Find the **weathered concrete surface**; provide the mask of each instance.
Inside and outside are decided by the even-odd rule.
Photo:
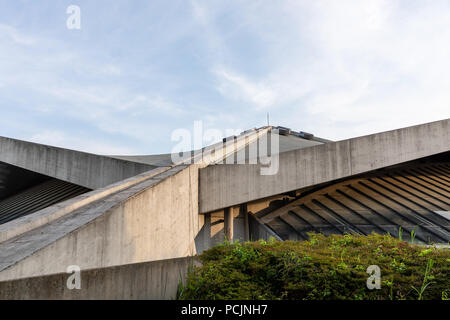
[[[50,223],[63,216],[103,198],[132,186],[170,169],[169,167],[160,167],[149,171],[102,188],[97,189],[76,197],[46,208],[34,213],[1,225],[0,226],[0,243],[8,240],[49,223]]]
[[[88,270],[80,272],[81,289],[68,290],[67,281],[71,274],[65,273],[0,282],[0,299],[85,299],[176,299],[178,284],[184,281],[189,267],[196,264],[193,257],[182,258],[156,261],[105,268]]]
[[[198,215],[197,190],[188,186],[196,185],[198,169],[194,164],[190,166],[178,166],[135,185],[79,209],[52,222],[4,242],[0,243],[0,281],[65,272],[68,265],[78,265],[82,269],[90,269],[195,255],[200,244],[195,239],[203,225],[203,217]]]
[[[209,166],[200,170],[199,191],[199,207],[200,213],[205,213],[263,198],[354,175],[440,153],[450,151],[450,119],[439,121],[380,133],[291,151],[279,154],[279,171],[273,175],[260,175],[261,165],[219,165]]]
[[[150,170],[157,167],[150,165],[123,160],[77,151],[60,148],[2,137],[0,137],[0,161],[9,164],[45,175],[92,189],[100,188]]]
[[[278,151],[274,150],[275,154],[309,147],[319,145],[325,143],[317,141],[304,139],[303,138],[291,135],[286,136],[280,135],[272,130],[260,138],[262,139],[266,139],[266,141],[270,141],[273,139],[273,135],[277,135],[278,145]],[[258,141],[254,141],[245,147],[245,154],[243,149],[242,154],[246,162],[240,164],[246,164],[251,163],[256,164],[260,157],[258,150],[259,150]],[[226,158],[227,159],[225,163],[230,164],[236,163],[235,160],[237,157],[236,153]],[[255,154],[251,155],[250,149],[253,149]],[[254,160],[250,161],[247,160]]]
[[[109,157],[122,160],[140,163],[146,164],[154,166],[171,166],[175,163],[172,162],[172,154],[157,154],[153,155],[132,155],[126,156],[116,155],[112,155]]]

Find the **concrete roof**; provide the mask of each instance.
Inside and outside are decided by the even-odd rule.
[[[169,166],[173,165],[173,163],[170,152],[166,154],[144,155],[115,155],[109,156],[112,158],[139,163],[146,164],[158,167],[165,166]]]
[[[68,182],[91,189],[96,189],[152,169],[157,168],[155,166],[123,160],[115,159],[110,157],[39,144],[4,137],[0,137],[0,162]],[[14,167],[4,167],[0,179],[13,173],[4,171]]]
[[[315,137],[311,139],[306,139],[301,137],[296,134],[292,133],[287,135],[279,135],[279,146],[280,152],[284,152],[308,147],[322,144],[331,141]],[[113,155],[109,157],[123,160],[136,162],[156,166],[169,166],[174,164],[172,160],[172,154],[168,153],[166,154],[144,155]],[[254,141],[250,143],[245,149],[246,151],[246,155],[245,159],[248,160],[249,158],[248,153],[249,147],[258,143]],[[267,133],[269,140],[272,133]],[[227,158],[233,157],[232,155]],[[222,143],[218,143],[217,145]]]
[[[0,137],[0,200],[43,181],[51,177],[91,189],[96,189],[158,167],[174,166],[171,154],[137,155],[117,155],[105,156],[24,141],[4,137]],[[321,144],[329,140],[313,137],[307,140],[294,133],[279,136],[280,146],[280,152],[290,151]],[[208,147],[222,147],[222,143],[218,143]],[[258,142],[251,142],[250,145],[254,145]],[[254,133],[259,129],[253,129]],[[248,153],[248,145],[245,152]]]
[[[274,175],[261,175],[261,169],[265,167],[260,164],[255,165],[225,164],[212,165],[200,170],[199,193],[199,209],[201,213],[210,212],[287,192],[289,192],[370,171],[445,152],[450,150],[450,118],[440,121],[379,133],[371,135],[313,146],[281,153],[278,159],[279,170]]]
[[[305,139],[294,134],[284,135],[278,134],[279,149],[278,153],[288,152],[289,151],[302,149],[323,144],[325,140],[321,141]],[[245,157],[246,163],[249,160],[254,160],[258,161],[260,157],[259,156],[259,152],[256,152],[256,155],[251,156],[249,150],[253,149],[258,151],[258,140],[248,144],[243,150],[245,150]],[[272,130],[260,138],[260,140],[265,138],[268,143],[272,139],[272,135],[277,134]],[[226,158],[225,163],[235,163],[237,159],[233,159],[236,153]],[[231,158],[234,161],[230,161]]]

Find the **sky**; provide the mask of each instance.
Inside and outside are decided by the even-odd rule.
[[[0,136],[4,136],[99,154],[146,154],[169,153],[176,144],[171,138],[174,131],[181,128],[193,131],[194,121],[202,121],[204,129],[215,129],[225,133],[227,129],[242,130],[266,125],[268,112],[271,125],[280,125],[332,140],[339,140],[449,118],[450,112],[450,1],[382,0],[317,0],[311,1],[203,0],[126,0],[59,0],[0,0]],[[80,29],[69,29],[67,8],[72,4],[80,8]]]

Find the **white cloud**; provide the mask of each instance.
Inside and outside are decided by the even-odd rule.
[[[108,75],[117,76],[122,74],[122,73],[121,69],[117,66],[109,64],[102,66],[103,70],[102,70],[104,74]]]
[[[135,150],[122,146],[118,146],[116,142],[112,144],[102,141],[89,139],[89,137],[84,135],[80,137],[78,136],[69,135],[61,131],[55,130],[44,130],[44,131],[34,134],[26,140],[33,142],[75,150],[77,150],[97,154],[131,154],[135,153]]]
[[[441,119],[450,116],[450,62],[448,58],[450,51],[450,4],[442,1],[410,3],[399,1],[356,1],[283,1],[284,6],[273,6],[258,17],[249,12],[253,24],[261,26],[253,35],[267,45],[266,63],[270,66],[267,73],[256,77],[243,70],[233,67],[221,65],[213,71],[219,82],[218,91],[226,98],[236,102],[245,102],[256,111],[263,109],[270,110],[282,123],[297,128],[301,125],[311,125],[315,131],[337,139]],[[282,28],[275,31],[273,22],[268,30],[264,28],[267,19],[277,19]],[[289,39],[289,42],[273,41],[272,33]],[[307,123],[305,119],[314,120],[315,124]]]
[[[15,42],[31,44],[35,42],[32,37],[26,36],[9,26],[0,25],[0,38],[5,35],[5,41],[0,43],[0,88],[12,96],[14,109],[23,103],[27,109],[41,112],[49,117],[57,114],[85,126],[86,124],[107,134],[118,134],[122,136],[143,142],[152,142],[150,126],[157,127],[154,123],[149,123],[148,119],[165,116],[178,117],[186,114],[186,109],[157,93],[135,89],[123,82],[121,78],[124,74],[124,70],[120,66],[107,62],[100,62],[93,60],[84,50],[70,51],[64,42],[41,37],[40,43],[44,43],[52,50],[40,50],[37,46],[28,52],[14,46]],[[48,143],[63,143],[68,146],[65,141],[70,141],[81,148],[84,140],[77,141],[69,138],[68,133],[48,131],[37,136],[40,142],[45,142],[45,138],[49,138]],[[96,150],[96,144],[86,140],[85,145],[88,150]],[[114,150],[111,146],[104,150]]]
[[[8,38],[17,44],[22,45],[28,46],[36,44],[38,41],[36,38],[25,35],[21,33],[15,28],[11,26],[3,24],[0,24],[0,38],[3,37]]]
[[[279,98],[276,91],[266,84],[262,83],[253,82],[247,79],[243,76],[223,69],[219,69],[215,71],[220,80],[220,83],[217,89],[224,95],[236,100],[240,100],[251,103],[260,110],[272,106],[280,100],[276,99]]]

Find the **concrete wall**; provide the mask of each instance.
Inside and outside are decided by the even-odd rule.
[[[0,274],[0,281],[65,272],[68,265],[77,265],[84,269],[90,269],[195,255],[197,251],[209,246],[209,238],[201,232],[203,225],[204,217],[198,214],[198,193],[196,188],[198,177],[198,166],[191,165],[180,170],[174,174],[167,172],[103,199],[87,210],[68,216],[25,234],[20,238],[15,238],[0,244]],[[3,260],[6,265],[2,267]]]
[[[200,169],[199,208],[201,213],[211,212],[228,207],[271,196],[346,177],[440,153],[450,151],[450,119],[439,121],[411,127],[365,136],[282,153],[279,158],[279,171],[273,175],[260,175],[261,165],[215,165]]]
[[[71,274],[65,273],[0,282],[0,299],[125,299],[175,299],[177,295],[177,289],[180,282],[184,282],[185,277],[189,268],[196,264],[192,257],[156,261],[105,268],[81,271],[80,277],[81,281],[81,289],[68,290],[67,281]]]
[[[128,161],[87,153],[22,141],[8,138],[0,137],[0,161],[6,163],[29,170],[92,189],[96,189],[150,170],[157,167],[150,165]]]
[[[159,167],[157,168],[138,175],[104,187],[86,193],[62,202],[56,204],[23,217],[15,219],[9,222],[0,225],[0,243],[8,240],[52,222],[60,218],[101,199],[137,184],[170,169],[169,167]]]

